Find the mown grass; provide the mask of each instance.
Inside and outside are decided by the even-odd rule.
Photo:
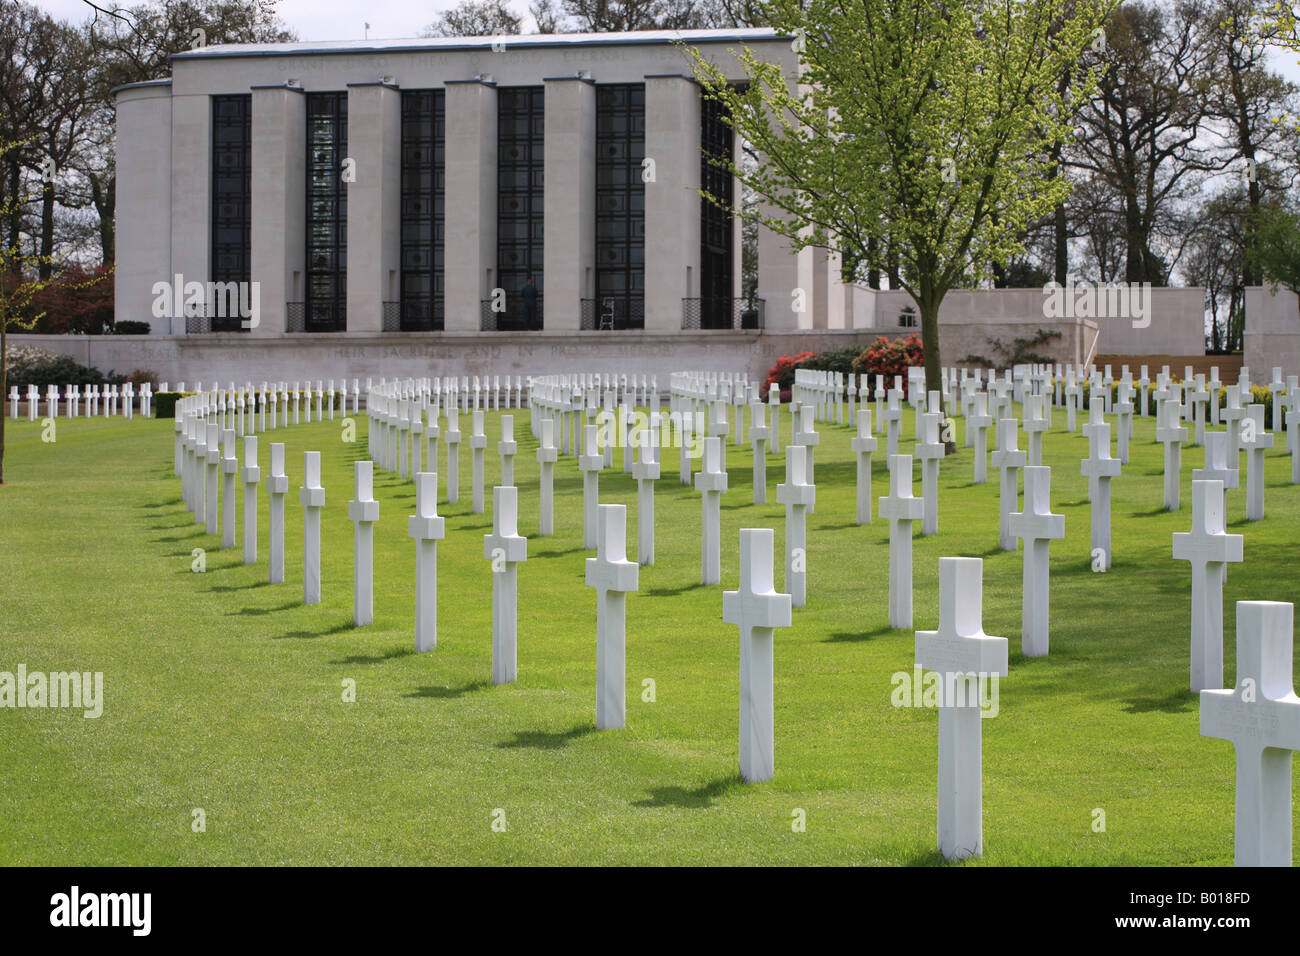
[[[461,449],[461,503],[441,506],[449,531],[439,550],[439,647],[428,655],[413,653],[413,485],[377,471],[375,624],[351,627],[351,464],[366,454],[364,414],[356,444],[343,443],[340,421],[306,424],[262,436],[264,475],[271,440],[288,442],[287,582],[267,584],[263,489],[260,563],[244,567],[240,549],[222,550],[184,510],[172,469],[171,421],[59,421],[56,443],[41,443],[39,425],[11,422],[0,508],[0,671],[103,671],[106,701],[98,721],[69,710],[0,710],[0,860],[13,864],[630,864],[935,864],[937,713],[891,707],[892,674],[912,671],[914,634],[887,626],[887,522],[855,526],[851,429],[823,423],[816,458],[817,510],[809,519],[809,603],[776,638],[776,779],[744,786],[737,775],[737,630],[721,621],[721,588],[699,586],[699,495],[678,484],[675,453],[667,453],[657,496],[657,560],[628,601],[626,730],[595,732],[595,596],[584,584],[580,474],[572,458],[557,466],[557,535],[537,538],[537,466],[524,412],[516,412],[521,520],[530,556],[519,572],[519,682],[490,686],[490,568],[481,543],[491,515],[470,515],[468,442]],[[1182,511],[1161,512],[1161,458],[1152,418],[1137,420],[1131,463],[1113,484],[1113,570],[1091,571],[1086,484],[1078,469],[1088,445],[1058,411],[1045,447],[1055,511],[1066,515],[1067,538],[1052,545],[1052,654],[1030,661],[1019,655],[1021,555],[997,551],[997,474],[974,486],[968,449],[942,464],[939,536],[915,539],[915,627],[936,626],[938,557],[967,554],[984,558],[984,630],[1010,638],[1012,656],[997,718],[984,721],[984,862],[995,864],[1228,864],[1232,861],[1233,755],[1229,743],[1199,737],[1197,700],[1188,692],[1189,567],[1171,558],[1171,533],[1189,528],[1191,468],[1201,466],[1199,448],[1185,450]],[[1268,458],[1267,519],[1244,522],[1244,491],[1229,492],[1230,530],[1245,534],[1245,565],[1230,567],[1225,598],[1225,675],[1235,680],[1234,603],[1241,599],[1295,600],[1299,499],[1280,436]],[[738,529],[784,526],[775,491],[785,456],[769,457],[769,505],[752,505],[749,449],[731,447],[723,519],[723,588],[736,587]],[[301,453],[324,452],[324,603],[301,606]],[[601,501],[629,504],[629,551],[635,556],[635,484],[617,467],[601,476]],[[498,476],[496,416],[489,413],[488,485]],[[882,438],[873,494],[888,493]],[[193,548],[207,549],[207,573],[191,572]],[[356,703],[342,701],[346,678],[356,681]],[[192,830],[194,809],[205,811],[206,833]],[[795,810],[807,812],[806,832],[791,829]],[[655,681],[655,702],[642,700],[644,680]],[[1095,809],[1105,811],[1105,832],[1094,832]],[[491,828],[496,810],[504,810],[505,833]],[[911,451],[910,411],[901,450]]]

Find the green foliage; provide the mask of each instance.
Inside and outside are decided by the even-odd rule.
[[[989,341],[991,349],[998,354],[999,358],[995,360],[990,360],[982,356],[968,355],[959,363],[984,368],[1004,369],[1023,364],[1047,364],[1056,361],[1052,356],[1033,351],[1035,348],[1062,337],[1061,331],[1039,328],[1033,336],[1014,338],[1010,345],[999,339],[990,337]]]
[[[21,391],[31,384],[42,389],[50,385],[60,386],[71,385],[81,386],[111,384],[115,381],[123,381],[121,377],[108,376],[96,369],[81,365],[67,355],[59,355],[53,358],[37,361],[21,367],[10,369],[7,379],[8,386],[19,386]]]
[[[1256,231],[1255,247],[1247,251],[1247,259],[1272,286],[1275,292],[1279,285],[1300,294],[1300,222],[1292,212],[1278,207],[1262,208],[1255,219]]]
[[[150,333],[151,327],[149,323],[141,321],[124,320],[115,323],[113,330],[113,334],[124,335],[146,335]]]
[[[769,371],[760,393],[762,400],[767,401],[768,392],[773,385],[777,387],[783,403],[789,401],[789,395],[794,383],[795,373],[798,368],[802,367],[803,363],[813,358],[816,353],[805,351],[792,356],[781,356]]]
[[[153,404],[156,419],[174,419],[176,403],[181,399],[196,394],[191,391],[182,392],[176,391],[155,393]]]
[[[859,374],[882,375],[891,387],[894,376],[902,376],[904,397],[908,388],[907,371],[909,367],[923,365],[923,355],[921,339],[914,334],[902,339],[889,339],[881,335],[872,344],[862,351],[852,364],[852,371]]]
[[[862,346],[851,346],[841,349],[824,351],[816,353],[813,357],[802,363],[801,367],[812,370],[827,371],[848,375],[853,372],[853,364],[862,351]]]

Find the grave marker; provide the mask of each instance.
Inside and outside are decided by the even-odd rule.
[[[373,623],[373,553],[374,525],[379,519],[379,502],[373,497],[373,461],[354,461],[354,481],[355,497],[348,505],[348,517],[354,524],[354,626],[359,627]]]
[[[625,727],[626,665],[626,595],[638,588],[639,570],[638,565],[626,559],[625,541],[626,529],[626,509],[624,505],[602,504],[598,510],[598,557],[586,559],[586,584],[597,591],[597,690],[596,723],[599,730]]]
[[[437,514],[437,495],[438,477],[436,471],[416,474],[416,514],[408,517],[408,536],[416,541],[415,589],[416,593],[415,628],[415,650],[421,653],[434,649],[437,644],[437,542],[445,536],[445,520]],[[448,408],[452,415],[456,410],[454,404]]]
[[[1024,543],[1022,586],[1022,651],[1026,657],[1046,656],[1049,647],[1050,561],[1050,541],[1065,537],[1064,515],[1050,513],[1050,466],[1027,466],[1024,470],[1023,511],[1011,515],[1011,529]]]
[[[1193,480],[1192,531],[1173,533],[1173,558],[1190,562],[1192,571],[1191,594],[1191,690],[1218,689],[1223,685],[1222,621],[1222,597],[1227,562],[1243,562],[1243,535],[1227,534],[1224,529],[1224,485],[1218,480]]]
[[[484,536],[484,556],[492,562],[493,582],[492,681],[496,685],[514,682],[517,676],[517,565],[527,560],[527,539],[517,534],[517,490],[513,485],[494,488],[493,533]]]

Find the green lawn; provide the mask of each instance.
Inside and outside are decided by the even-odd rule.
[[[184,510],[172,469],[172,421],[59,421],[56,443],[41,443],[39,424],[12,423],[0,507],[0,671],[103,671],[104,716],[90,721],[74,710],[0,710],[0,861],[12,864],[774,864],[935,864],[937,712],[891,707],[891,674],[912,669],[914,634],[887,627],[888,523],[855,526],[851,429],[823,423],[816,458],[817,510],[809,519],[809,602],[776,637],[776,780],[744,786],[737,772],[738,634],[721,620],[722,587],[700,587],[699,496],[677,483],[676,451],[667,451],[657,495],[657,566],[641,570],[639,593],[628,597],[626,730],[595,732],[595,594],[584,585],[580,475],[573,458],[557,465],[557,536],[537,538],[537,467],[525,411],[515,413],[522,534],[529,535],[529,561],[519,569],[519,682],[491,687],[490,566],[482,550],[491,515],[470,515],[468,441],[461,448],[461,503],[442,507],[448,536],[439,546],[438,649],[413,653],[414,543],[406,536],[414,486],[377,470],[375,625],[352,628],[351,463],[366,455],[364,415],[354,444],[343,443],[338,420],[276,430],[260,438],[264,476],[271,441],[288,440],[287,582],[267,585],[264,487],[260,563],[244,567],[240,547],[223,551]],[[1181,512],[1161,512],[1161,446],[1153,443],[1154,418],[1137,419],[1131,463],[1113,484],[1113,570],[1091,571],[1083,435],[1066,433],[1060,409],[1045,446],[1054,510],[1066,515],[1066,540],[1052,543],[1052,654],[1032,661],[1019,656],[1021,555],[997,551],[997,472],[975,487],[967,449],[942,464],[938,537],[915,539],[915,627],[936,627],[938,557],[984,557],[984,630],[1009,638],[1012,656],[997,718],[984,721],[984,862],[995,864],[1231,864],[1234,761],[1228,742],[1201,738],[1188,679],[1189,565],[1171,559],[1171,533],[1190,527],[1191,477],[1202,451],[1185,448]],[[1268,458],[1267,520],[1244,522],[1244,490],[1229,492],[1230,530],[1246,534],[1244,566],[1230,567],[1225,598],[1225,675],[1235,679],[1234,601],[1296,599],[1300,502],[1280,437]],[[729,447],[731,486],[723,501],[723,588],[736,587],[738,528],[776,527],[779,571],[784,510],[774,500],[785,456],[769,457],[769,505],[752,506],[749,451]],[[323,604],[301,606],[301,509],[297,502],[304,450],[324,452]],[[635,558],[635,484],[617,468],[601,477],[601,501],[629,504],[629,553]],[[498,476],[495,415],[489,414],[488,485]],[[873,495],[888,493],[882,435]],[[207,548],[207,573],[190,571],[194,547]],[[795,809],[807,811],[806,833],[791,831]],[[342,682],[356,680],[356,703],[343,702]],[[205,811],[206,833],[192,831],[194,809]],[[1105,810],[1106,832],[1093,832],[1094,808]],[[644,679],[654,679],[657,700],[642,701]],[[505,810],[506,832],[491,828],[495,809]],[[912,451],[910,410],[901,451]]]

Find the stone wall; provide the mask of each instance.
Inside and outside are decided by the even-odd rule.
[[[1300,375],[1300,302],[1295,293],[1280,287],[1275,295],[1268,287],[1253,287],[1246,290],[1246,325],[1244,335],[1244,358],[1254,384],[1266,384],[1272,377],[1272,368],[1280,366],[1283,375]]]

